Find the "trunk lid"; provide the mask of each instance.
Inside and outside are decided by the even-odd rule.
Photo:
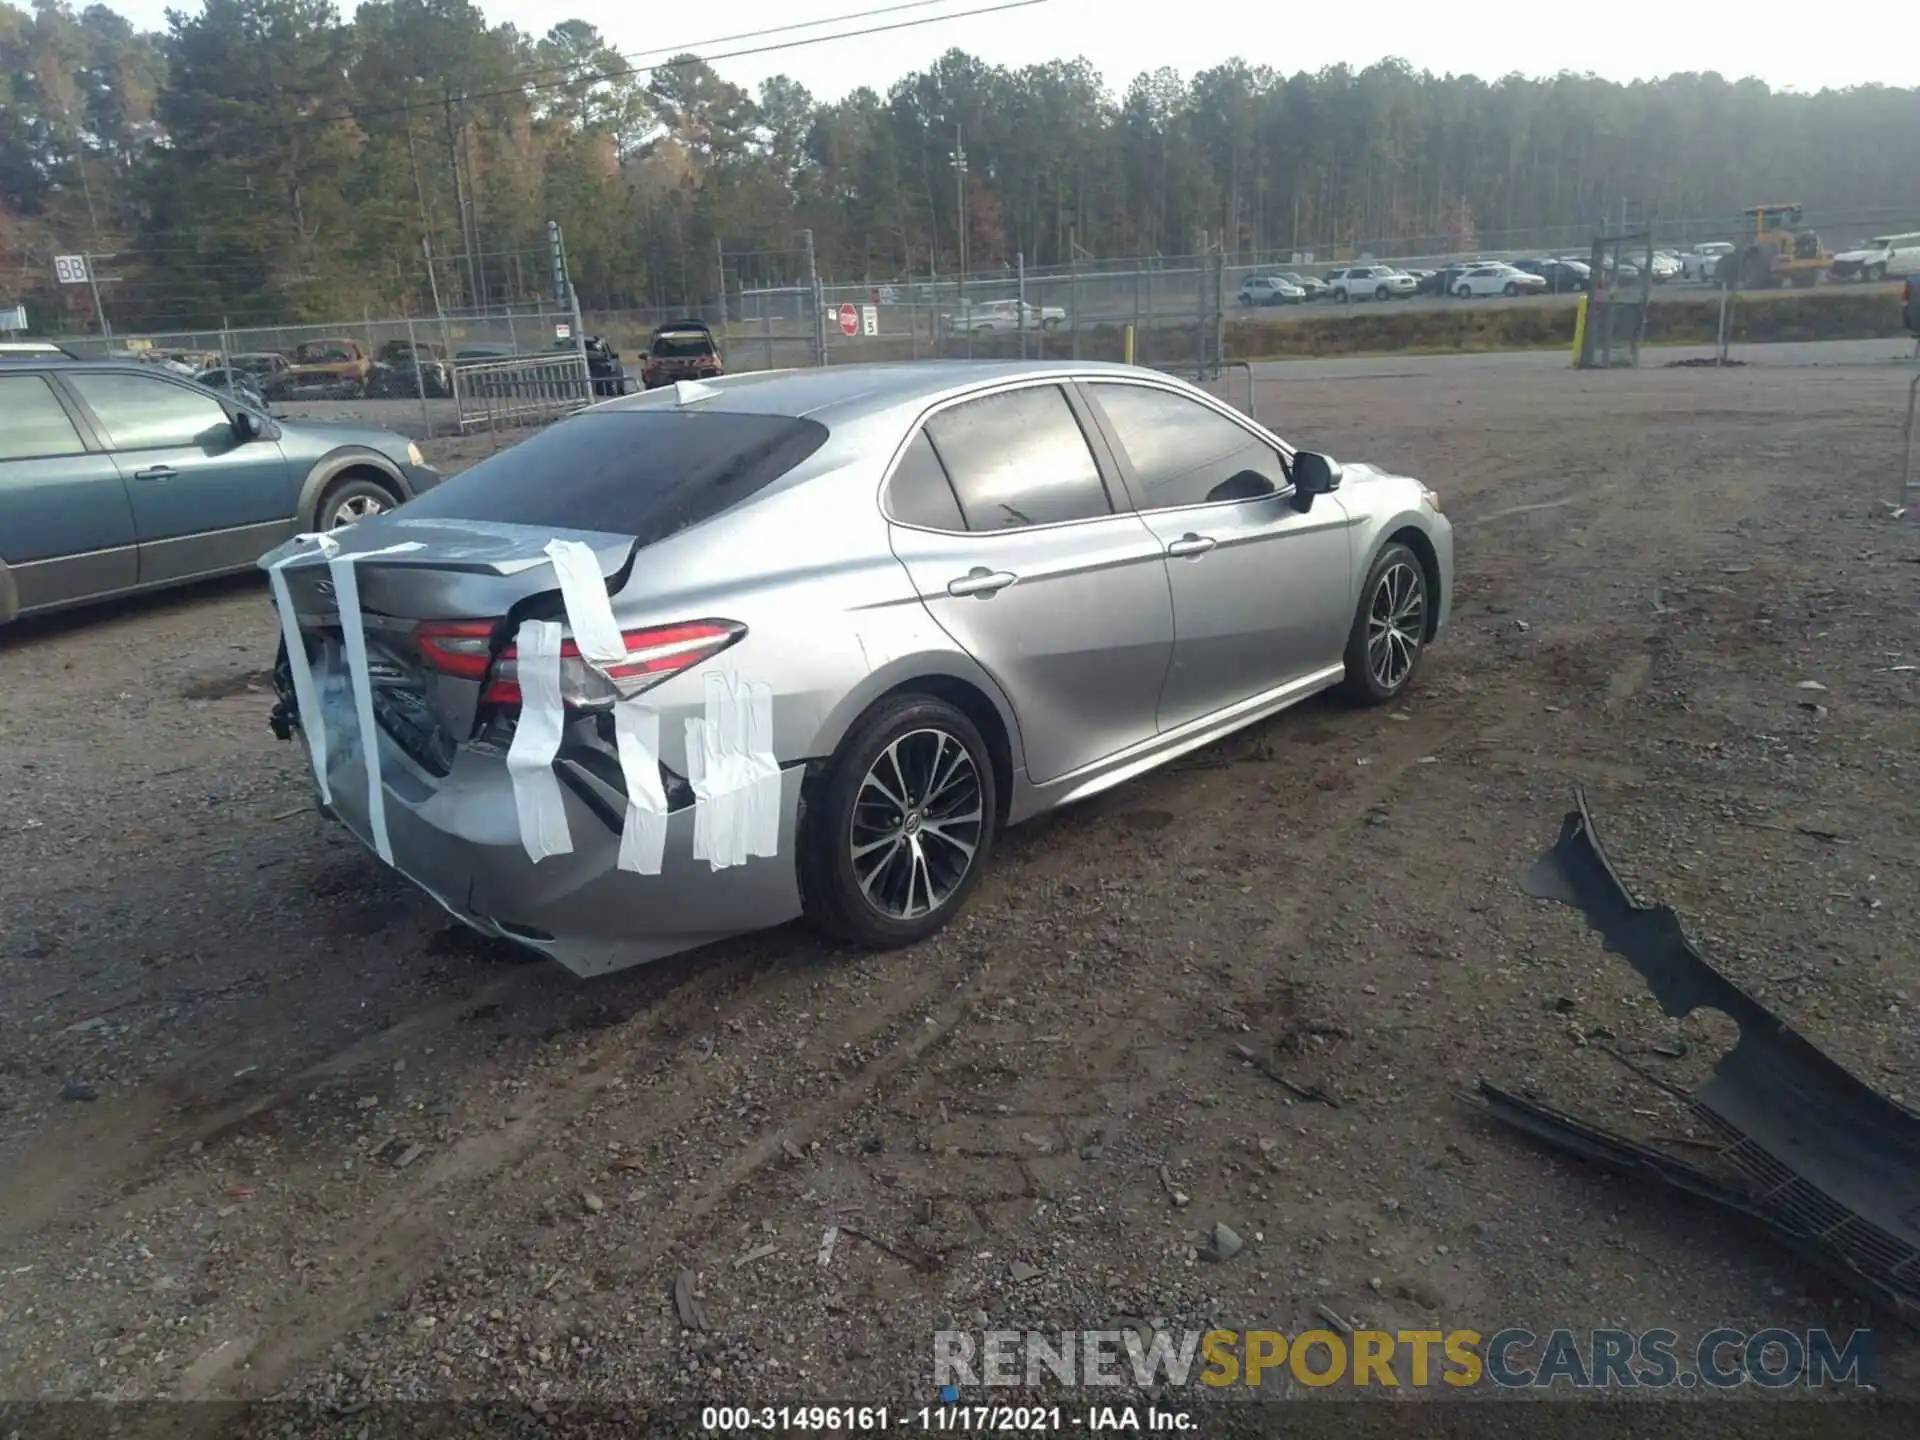
[[[544,550],[551,539],[577,540],[589,545],[609,582],[622,582],[639,542],[632,536],[466,520],[410,520],[398,512],[334,532],[340,558],[363,556],[353,567],[366,643],[376,722],[429,775],[442,778],[450,771],[456,746],[474,737],[483,681],[444,673],[426,663],[417,633],[421,621],[494,621],[495,645],[504,647],[523,618],[565,619],[556,577]],[[326,697],[329,729],[356,722],[333,711],[352,692],[334,577],[327,557],[310,542],[288,542],[261,560],[268,570],[292,554],[282,573],[313,671],[316,693]],[[420,548],[381,554],[390,546],[412,543]]]

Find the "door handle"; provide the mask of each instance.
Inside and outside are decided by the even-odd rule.
[[[1166,553],[1174,557],[1197,557],[1215,548],[1217,542],[1214,538],[1189,533],[1180,539],[1169,544]]]
[[[165,465],[158,465],[136,471],[133,477],[138,480],[155,481],[163,481],[175,478],[178,472],[172,467]]]
[[[976,566],[965,576],[950,581],[947,586],[948,593],[956,597],[973,596],[988,597],[1015,583],[1017,577],[1014,573],[1002,571],[995,572]]]

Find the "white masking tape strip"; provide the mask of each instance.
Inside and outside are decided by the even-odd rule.
[[[723,671],[710,671],[706,677],[706,718],[686,720],[689,778],[697,799],[692,853],[696,859],[707,859],[714,871],[744,863],[751,857],[771,858],[778,853],[781,777],[772,748],[772,689],[764,682],[745,681]]]
[[[616,868],[644,875],[659,875],[662,871],[668,824],[668,805],[659,769],[660,714],[631,700],[617,703],[613,715],[617,747],[628,798]]]
[[[377,855],[391,866],[394,862],[387,824],[377,729],[372,702],[372,685],[355,566],[358,562],[384,555],[414,551],[423,548],[420,542],[406,542],[377,550],[344,555],[328,550],[328,565],[334,589],[353,694],[362,761],[366,776],[370,833]]]
[[[311,552],[296,552],[275,563],[268,572],[294,691],[299,727],[305,740],[322,804],[331,806],[332,798],[328,769],[328,744],[324,716],[318,700],[304,635],[299,626],[283,569],[294,560],[307,558]],[[294,543],[313,542],[322,555],[331,555],[337,548],[337,541],[325,533],[309,533],[294,537]]]
[[[548,856],[571,853],[573,848],[562,795],[553,764],[561,742],[564,717],[560,680],[562,626],[558,622],[530,620],[521,623],[515,639],[518,679],[522,695],[521,710],[507,758],[523,845],[531,861],[537,863]]]
[[[658,763],[660,715],[633,698],[617,700],[613,713],[616,744],[628,800],[616,867],[648,876],[662,873],[669,810]],[[598,668],[625,659],[626,645],[614,614],[599,561],[591,548],[582,542],[554,539],[546,547],[558,579],[572,635],[584,661]]]
[[[626,659],[626,645],[614,616],[601,567],[593,549],[580,541],[550,540],[545,549],[555,568],[573,638],[583,658],[593,664],[603,666]]]

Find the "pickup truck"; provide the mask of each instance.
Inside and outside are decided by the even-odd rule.
[[[1705,281],[1715,278],[1715,270],[1720,257],[1732,252],[1736,247],[1729,242],[1712,241],[1698,244],[1680,257],[1683,278],[1692,281]]]
[[[1010,333],[1020,330],[1056,330],[1067,319],[1065,307],[1040,305],[1014,300],[968,303],[960,313],[942,316],[943,327],[950,334],[967,334]]]

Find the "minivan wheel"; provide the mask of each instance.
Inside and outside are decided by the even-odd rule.
[[[390,490],[375,481],[358,478],[349,478],[337,482],[326,492],[318,508],[316,529],[322,532],[335,530],[392,510],[400,502]]]
[[[828,932],[865,948],[886,949],[912,944],[943,927],[961,909],[989,860],[998,812],[995,778],[988,750],[975,725],[956,707],[932,696],[908,694],[887,699],[869,713],[841,745],[809,798],[800,858],[803,904],[810,920]]]
[[[1370,569],[1360,597],[1344,656],[1346,674],[1339,691],[1348,699],[1364,705],[1381,705],[1398,697],[1411,683],[1424,647],[1431,603],[1425,571],[1412,551],[1401,543],[1386,545]]]

